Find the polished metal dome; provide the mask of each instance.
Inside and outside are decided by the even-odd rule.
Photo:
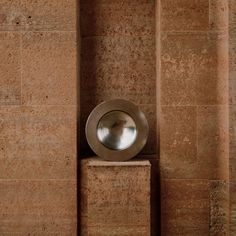
[[[100,120],[98,124],[97,131],[97,136],[100,142],[108,148],[115,150],[123,150],[129,148],[135,141],[137,136],[137,132],[136,125],[134,121],[131,116],[130,117],[127,113],[120,111],[111,111],[104,115]]]
[[[93,151],[100,157],[105,160],[112,161],[125,161],[130,159],[137,155],[142,149],[146,143],[148,135],[148,124],[146,119],[143,113],[137,106],[130,102],[122,99],[116,99],[110,101],[104,102],[95,107],[88,117],[86,125],[86,136],[88,143]]]

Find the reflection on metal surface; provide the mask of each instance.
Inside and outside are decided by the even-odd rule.
[[[110,161],[126,161],[136,156],[143,148],[146,143],[148,136],[148,123],[143,112],[134,104],[126,100],[120,99],[113,99],[115,100],[106,101],[101,103],[94,108],[87,119],[85,132],[88,143],[93,151],[100,157],[105,160]]]
[[[100,120],[97,127],[97,136],[99,140],[102,144],[108,148],[115,150],[123,150],[128,148],[135,142],[137,135],[137,131],[136,126],[134,121],[127,113],[120,111],[111,111],[104,115]]]

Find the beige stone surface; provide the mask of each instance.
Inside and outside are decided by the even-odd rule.
[[[56,179],[60,178],[64,179],[68,178],[72,179],[76,177],[76,106],[52,106],[14,107],[10,107],[6,106],[0,108],[0,140],[2,140],[0,145],[2,148],[0,152],[2,154],[0,157],[0,179],[46,179],[51,178]]]
[[[230,236],[232,236],[236,234],[236,220],[235,222],[236,214],[236,183],[235,181],[231,181],[233,182],[230,182]]]
[[[230,32],[232,32],[236,33],[236,14],[235,16],[236,8],[236,2],[234,0],[230,0],[228,1],[229,5],[229,28]]]
[[[135,102],[139,104],[154,104],[155,102],[154,98],[156,93],[155,80],[156,77],[155,72],[155,63],[150,59],[140,58],[140,60],[133,60],[132,56],[125,56],[124,54],[123,60],[121,56],[120,61],[111,60],[107,60],[106,63],[102,63],[98,58],[98,62],[93,61],[92,59],[86,62],[81,62],[81,95],[84,101],[83,108],[89,103],[97,101],[98,102],[103,100],[110,99],[116,97],[124,97],[129,100]],[[86,96],[89,92],[93,92],[94,96]],[[86,61],[87,56],[84,56]],[[89,47],[87,50],[90,51]],[[96,79],[96,82],[93,81]]]
[[[228,113],[228,106],[203,106],[198,108],[197,112],[198,114],[197,122],[198,124],[197,128],[198,130],[198,158],[201,168],[202,172],[202,176],[212,179],[217,180],[215,179],[227,180],[229,172],[228,167],[229,159],[229,136]]]
[[[81,32],[82,36],[108,36],[125,35],[130,36],[155,35],[155,0],[143,1],[135,1],[135,3],[132,1],[105,1],[96,1],[90,2],[85,0],[81,0]]]
[[[0,32],[0,89],[0,105],[19,105],[21,102],[21,63],[20,40],[20,34],[11,32]],[[1,14],[0,17],[1,19]]]
[[[228,28],[228,18],[229,14],[228,7],[228,0],[210,0],[209,3],[209,19],[210,29],[217,30],[227,30]]]
[[[185,0],[161,0],[161,22],[163,31],[184,31],[203,30],[207,30],[209,26],[209,1],[201,0],[191,0],[193,1]]]
[[[236,68],[236,33],[231,33],[229,36],[229,103],[232,105],[236,105]]]
[[[81,50],[82,56],[81,61],[93,63],[95,67],[99,63],[131,62],[140,61],[144,60],[150,62],[155,63],[155,51],[152,49],[155,49],[155,38],[150,36],[143,36],[137,37],[133,36],[129,37],[120,36],[114,37],[105,37],[103,36],[99,37],[88,37],[82,38],[81,45]]]
[[[6,31],[11,30],[16,31],[21,29],[22,21],[22,13],[20,5],[21,1],[22,0],[1,0],[0,5],[0,30],[2,31]]]
[[[230,117],[229,121],[230,143],[229,141],[230,149],[229,154],[230,160],[229,158],[230,172],[230,179],[232,180],[236,180],[236,107],[235,105],[231,105],[229,108],[230,112],[229,117]]]
[[[228,73],[227,44],[227,35],[223,33],[191,33],[186,32],[182,33],[163,33],[161,41],[162,45],[161,66],[161,105],[208,105],[227,104],[228,100],[227,77]]]
[[[214,236],[221,235],[228,235],[229,229],[229,224],[228,220],[229,216],[229,184],[225,181],[218,181],[214,180],[216,181],[210,181],[210,235]]]
[[[197,112],[196,107],[192,106],[185,107],[185,106],[172,107],[168,106],[162,106],[161,110],[160,129],[160,166],[162,174],[164,178],[192,178],[198,174],[196,171],[197,167]]]
[[[207,180],[199,180],[167,179],[162,179],[162,185],[161,189],[162,193],[161,195],[162,203],[161,201],[162,213],[162,234],[164,235],[199,236],[208,235],[209,231],[209,184]]]
[[[76,55],[77,51],[76,44],[76,34],[72,32],[28,32],[23,34],[22,44],[22,88],[23,104],[32,105],[76,105],[76,100],[77,69],[76,61],[77,63]]]
[[[0,217],[0,229],[1,235],[32,235],[48,235],[52,234],[69,235],[75,235],[76,229],[76,181],[72,180],[8,180],[0,180],[0,206],[1,210]]]
[[[77,143],[76,137],[77,121],[76,115],[77,109],[77,42],[76,38],[77,4],[77,0],[42,0],[38,1],[30,0],[1,0],[0,5],[0,236],[23,236],[28,235],[35,236],[52,235],[71,236],[76,235],[77,219],[76,167]]]
[[[107,226],[109,227],[94,227],[88,228],[89,236],[146,236],[150,235],[149,228],[140,226],[125,226],[111,227]]]
[[[235,184],[236,176],[236,131],[235,127],[236,115],[236,107],[235,109],[236,100],[236,45],[236,4],[234,0],[229,0],[229,104],[230,102],[229,111],[229,117],[230,135],[229,154],[230,152],[229,167],[229,177],[231,182],[230,185],[230,236],[236,235],[236,206],[235,202],[236,194],[236,182]]]
[[[77,0],[49,0],[51,1],[45,0],[36,1],[34,0],[21,0],[21,7],[23,14],[23,29],[28,30],[40,30],[44,31],[47,30],[76,31],[77,11]]]
[[[82,168],[86,168],[86,176],[82,185],[83,187],[86,182],[84,189],[87,192],[82,196],[87,199],[82,201],[88,205],[84,208],[87,212],[82,213],[85,219],[84,224],[87,230],[88,235],[102,235],[102,232],[106,232],[105,235],[150,235],[150,163],[144,160],[140,160],[127,162],[106,162],[94,159],[83,160]]]

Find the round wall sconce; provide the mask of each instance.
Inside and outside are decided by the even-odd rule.
[[[104,102],[95,107],[88,117],[86,125],[86,137],[89,145],[94,152],[100,157],[105,160],[110,161],[125,161],[130,159],[137,155],[143,148],[146,143],[148,135],[148,123],[143,113],[137,106],[130,102],[125,100],[120,99],[116,99],[110,101]]]

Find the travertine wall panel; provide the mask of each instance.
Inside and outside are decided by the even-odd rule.
[[[162,46],[161,59],[162,62],[161,67],[161,105],[212,105],[227,104],[228,95],[227,91],[228,77],[227,78],[228,70],[227,35],[224,33],[199,33],[185,32],[181,33],[163,33],[161,41]]]
[[[227,182],[225,181],[210,181],[210,235],[228,235],[229,233],[228,223],[229,215],[229,210],[228,212],[229,204],[229,187]]]
[[[197,146],[197,125],[196,120],[197,118],[196,114],[197,112],[195,107],[191,106],[186,107],[178,106],[179,107],[162,106],[161,111],[161,116],[160,137],[161,135],[160,144],[161,147],[160,152],[160,157],[161,155],[160,164],[161,172],[164,178],[192,178],[199,173],[195,171],[198,169]]]
[[[25,32],[22,37],[22,90],[23,104],[32,105],[76,105],[76,101],[75,97],[76,93],[76,82],[77,78],[76,69],[76,32]]]
[[[76,114],[77,55],[76,28],[76,0],[60,1],[44,0],[40,1],[26,0],[2,0],[0,4],[0,210],[0,235],[76,235],[77,222],[76,201],[76,125],[77,121]]]
[[[82,3],[81,10],[81,14],[83,17],[82,21],[81,32],[82,36],[113,36],[117,35],[132,36],[146,36],[148,35],[153,36],[155,33],[155,27],[153,27],[155,24],[155,14],[154,9],[155,1],[137,1],[133,2],[129,0],[120,2],[118,1],[92,1],[92,8],[91,5],[91,1],[87,1]]]
[[[75,131],[76,127],[76,110],[74,106],[28,106],[10,107],[6,106],[4,107],[0,107],[0,138],[3,142],[2,155],[0,159],[0,178],[9,179],[59,179],[74,178],[76,175],[76,135]]]
[[[1,44],[0,51],[0,105],[19,105],[21,102],[21,85],[20,66],[21,62],[20,41],[20,34],[16,32],[0,32],[0,46]]]
[[[187,0],[162,0],[161,3],[162,8],[161,13],[162,31],[179,31],[204,30],[208,29],[209,19],[209,1],[201,0],[195,0],[191,1]]]
[[[236,186],[235,182],[236,178],[236,106],[235,108],[236,102],[236,2],[232,0],[229,0],[229,61],[230,59],[229,68],[229,104],[230,102],[229,110],[229,114],[230,136],[230,170],[229,174],[231,183],[230,184],[230,236],[236,235],[236,206],[235,202],[236,196]]]
[[[229,14],[228,9],[228,4],[229,6],[228,0],[210,0],[209,3],[209,20],[210,26],[209,24],[210,29],[215,30],[226,30],[227,32],[228,26],[228,18]]]
[[[232,181],[231,183],[230,181],[230,236],[234,236],[236,233],[236,196],[235,198],[236,194],[236,181]]]
[[[63,233],[67,232],[67,235],[74,235],[74,230],[76,226],[76,208],[74,204],[74,197],[76,194],[76,181],[68,180],[49,180],[45,181],[37,180],[1,180],[0,183],[1,194],[0,203],[1,210],[0,217],[0,229],[1,235],[5,235],[5,232],[11,235],[18,235],[22,233],[26,235],[36,235],[44,233],[44,235],[48,235],[51,233]]]
[[[228,6],[228,0],[212,0],[208,1],[200,0],[189,1],[185,0],[161,0],[161,12],[160,39],[161,44],[160,61],[160,102],[161,106],[160,113],[160,167],[162,186],[161,200],[162,208],[162,235],[228,235],[229,217],[229,136],[228,87],[229,67]]]
[[[204,235],[208,235],[209,231],[209,184],[207,180],[182,180],[173,179],[169,180],[163,180],[162,183],[162,224],[162,235],[179,235],[183,236],[192,235],[200,236]]]
[[[36,30],[49,31],[53,30],[64,31],[76,31],[76,14],[77,0],[69,0],[65,1],[61,0],[42,0],[38,1],[30,0],[3,0],[0,4],[0,30],[14,30]]]

